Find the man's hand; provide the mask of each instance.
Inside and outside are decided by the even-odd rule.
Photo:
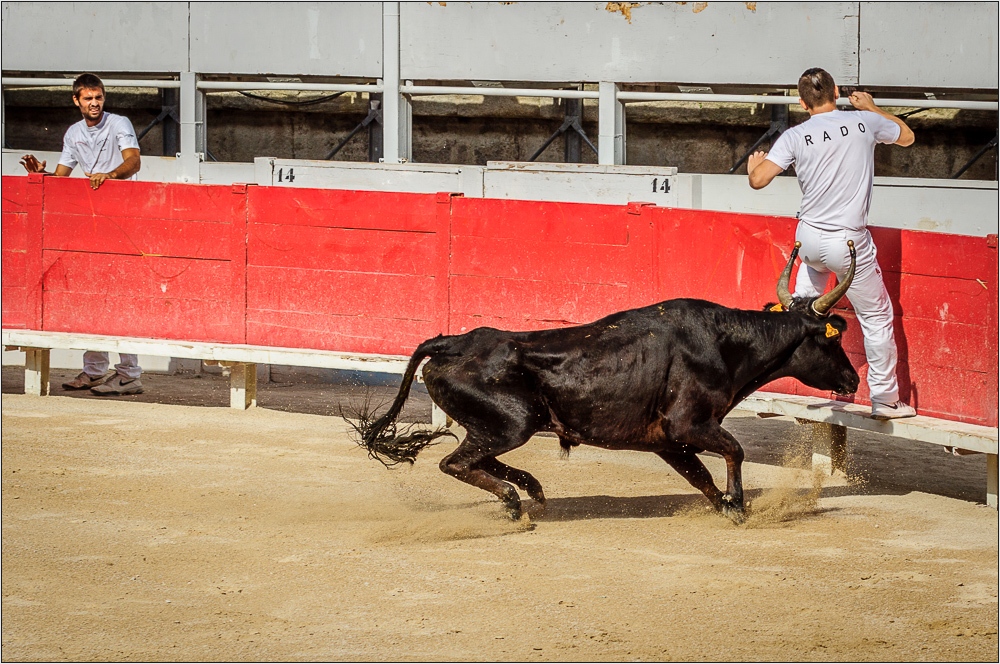
[[[876,112],[879,110],[874,103],[871,95],[865,92],[859,91],[855,91],[850,94],[849,100],[854,107],[859,110]]]
[[[764,161],[768,153],[763,151],[756,151],[749,156],[748,163],[748,174],[752,173],[761,162]]]
[[[760,189],[768,185],[775,177],[781,173],[783,169],[778,166],[773,162],[766,159],[769,153],[761,151],[756,151],[748,158],[748,177],[751,188],[755,189]]]
[[[97,190],[101,185],[105,181],[109,179],[116,179],[109,173],[94,173],[89,176],[90,181],[90,185],[93,190]]]
[[[907,126],[903,120],[881,109],[874,103],[871,95],[865,92],[859,91],[855,91],[850,95],[849,100],[854,107],[859,110],[874,112],[892,121],[900,127],[900,135],[894,144],[906,147],[913,144],[915,137],[911,129]]]
[[[20,161],[21,165],[30,173],[44,173],[45,171],[46,161],[39,162],[34,155],[28,154],[23,157]]]

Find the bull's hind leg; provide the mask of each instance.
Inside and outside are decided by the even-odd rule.
[[[512,450],[527,441],[522,441],[514,444],[506,443],[498,444],[471,432],[455,451],[443,458],[439,465],[442,471],[462,481],[494,494],[502,501],[510,517],[514,520],[520,519],[522,511],[521,502],[515,487],[494,475],[484,467],[483,462],[491,460],[500,465],[495,459],[495,455]],[[490,463],[484,464],[489,467]]]
[[[477,464],[477,468],[485,471],[490,474],[512,483],[526,491],[531,498],[543,506],[546,502],[541,483],[526,471],[509,466],[498,460],[494,457],[490,457]]]

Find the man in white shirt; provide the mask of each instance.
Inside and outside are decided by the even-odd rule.
[[[897,353],[893,332],[893,310],[876,258],[876,249],[867,227],[874,172],[874,145],[885,142],[905,147],[914,143],[914,134],[902,120],[879,109],[867,93],[854,91],[849,98],[856,111],[839,111],[835,104],[840,92],[829,73],[817,68],[805,71],[797,82],[801,106],[811,115],[807,121],[784,132],[768,153],[757,151],[748,160],[748,175],[751,188],[762,189],[793,163],[802,194],[795,240],[801,242],[801,260],[796,279],[795,298],[814,298],[821,294],[831,271],[842,281],[851,262],[847,241],[852,239],[857,251],[857,272],[846,295],[854,307],[864,337],[873,419],[891,419],[915,416],[916,410],[900,400],[896,375]]]
[[[72,125],[64,135],[62,155],[53,175],[61,177],[69,176],[78,164],[89,179],[91,188],[97,190],[107,179],[133,179],[141,167],[139,146],[132,123],[126,117],[104,112],[105,92],[103,82],[94,74],[82,74],[73,83],[73,102],[81,110],[82,120]],[[140,379],[141,371],[135,354],[120,354],[120,361],[114,373],[107,373],[109,362],[108,353],[89,351],[84,354],[84,370],[73,380],[63,384],[64,389],[90,389],[93,393],[103,395],[121,395],[142,393],[143,389]],[[39,162],[32,154],[24,156],[21,162],[28,172],[45,173],[46,161]]]

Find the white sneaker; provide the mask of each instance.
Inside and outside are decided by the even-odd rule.
[[[915,409],[901,401],[896,401],[895,403],[889,404],[885,404],[877,402],[872,402],[872,411],[871,418],[878,420],[887,420],[911,417],[916,415]]]

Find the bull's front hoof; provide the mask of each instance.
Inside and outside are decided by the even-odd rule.
[[[511,490],[512,496],[508,496],[502,500],[506,513],[512,521],[518,521],[521,519],[522,511],[522,505],[520,500],[515,491]]]
[[[741,501],[737,502],[728,494],[722,497],[720,508],[720,512],[729,519],[736,525],[741,525],[746,522],[746,515],[744,506]]]
[[[515,507],[505,507],[505,513],[511,520],[516,522],[521,520],[522,515],[522,511],[520,506]]]
[[[746,521],[746,516],[744,508],[738,508],[730,506],[724,506],[721,513],[737,525],[743,525]]]

